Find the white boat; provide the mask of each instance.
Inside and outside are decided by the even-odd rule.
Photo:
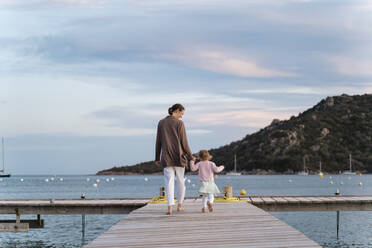
[[[349,162],[350,170],[348,171],[343,172],[344,175],[356,175],[356,173],[354,172],[352,172],[352,158],[350,153],[349,155]]]
[[[226,175],[233,176],[237,176],[241,175],[241,173],[236,171],[236,155],[234,155],[234,171],[227,172]]]
[[[303,157],[303,171],[299,172],[298,175],[308,175],[308,173],[306,168],[305,157]]]
[[[0,177],[10,177],[10,174],[6,174],[5,171],[5,161],[4,146],[4,138],[2,138],[2,162],[3,166],[1,170],[0,171]]]

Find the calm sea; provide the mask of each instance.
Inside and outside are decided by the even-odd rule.
[[[149,176],[93,176],[81,175],[77,176],[49,175],[47,176],[14,176],[0,180],[0,199],[19,198],[79,198],[83,192],[87,198],[96,198],[153,197],[159,193],[159,187],[163,185],[163,177],[159,175]],[[360,195],[367,194],[372,195],[372,175],[357,176],[337,175],[325,175],[323,179],[315,175],[304,176],[292,175],[260,175],[226,176],[221,175],[215,181],[220,188],[225,185],[233,185],[234,194],[238,195],[241,189],[245,189],[248,195],[321,195],[334,194],[338,188],[342,194],[349,194]],[[19,248],[32,247],[79,247],[90,242],[124,217],[126,215],[86,215],[86,238],[82,240],[82,219],[80,215],[46,215],[41,217],[45,220],[45,229],[32,229],[27,233],[0,233],[0,247],[15,247]],[[325,247],[372,247],[372,212],[340,212],[340,235],[338,240],[336,236],[336,212],[313,212],[271,213],[275,216],[299,230],[309,237]],[[187,196],[196,196],[197,176],[186,176]],[[10,215],[2,215],[0,219],[15,219]],[[20,218],[36,218],[29,215]],[[335,184],[330,184],[331,179]],[[99,187],[94,187],[95,182]],[[363,185],[359,186],[360,181]]]

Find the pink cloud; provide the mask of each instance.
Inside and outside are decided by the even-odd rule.
[[[180,62],[192,67],[223,74],[227,74],[242,77],[255,77],[260,78],[283,77],[294,77],[299,76],[295,73],[264,67],[253,59],[233,54],[226,51],[218,50],[201,49],[197,50],[188,48],[177,52],[178,53],[163,55],[163,57]]]

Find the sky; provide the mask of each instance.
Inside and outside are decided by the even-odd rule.
[[[14,174],[93,174],[102,169],[133,164],[154,159],[154,148],[157,122],[167,115],[167,108],[176,103],[184,104],[186,110],[183,119],[192,152],[219,147],[240,139],[269,125],[273,119],[285,120],[310,108],[326,97],[345,93],[350,95],[372,93],[372,0],[186,0],[0,0],[0,134],[5,140],[5,170]]]

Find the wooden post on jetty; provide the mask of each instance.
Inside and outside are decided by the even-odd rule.
[[[232,198],[233,196],[232,190],[232,186],[224,186],[223,189],[223,193],[226,198]]]
[[[166,196],[165,187],[160,187],[160,194],[158,194],[162,197],[165,197]]]

